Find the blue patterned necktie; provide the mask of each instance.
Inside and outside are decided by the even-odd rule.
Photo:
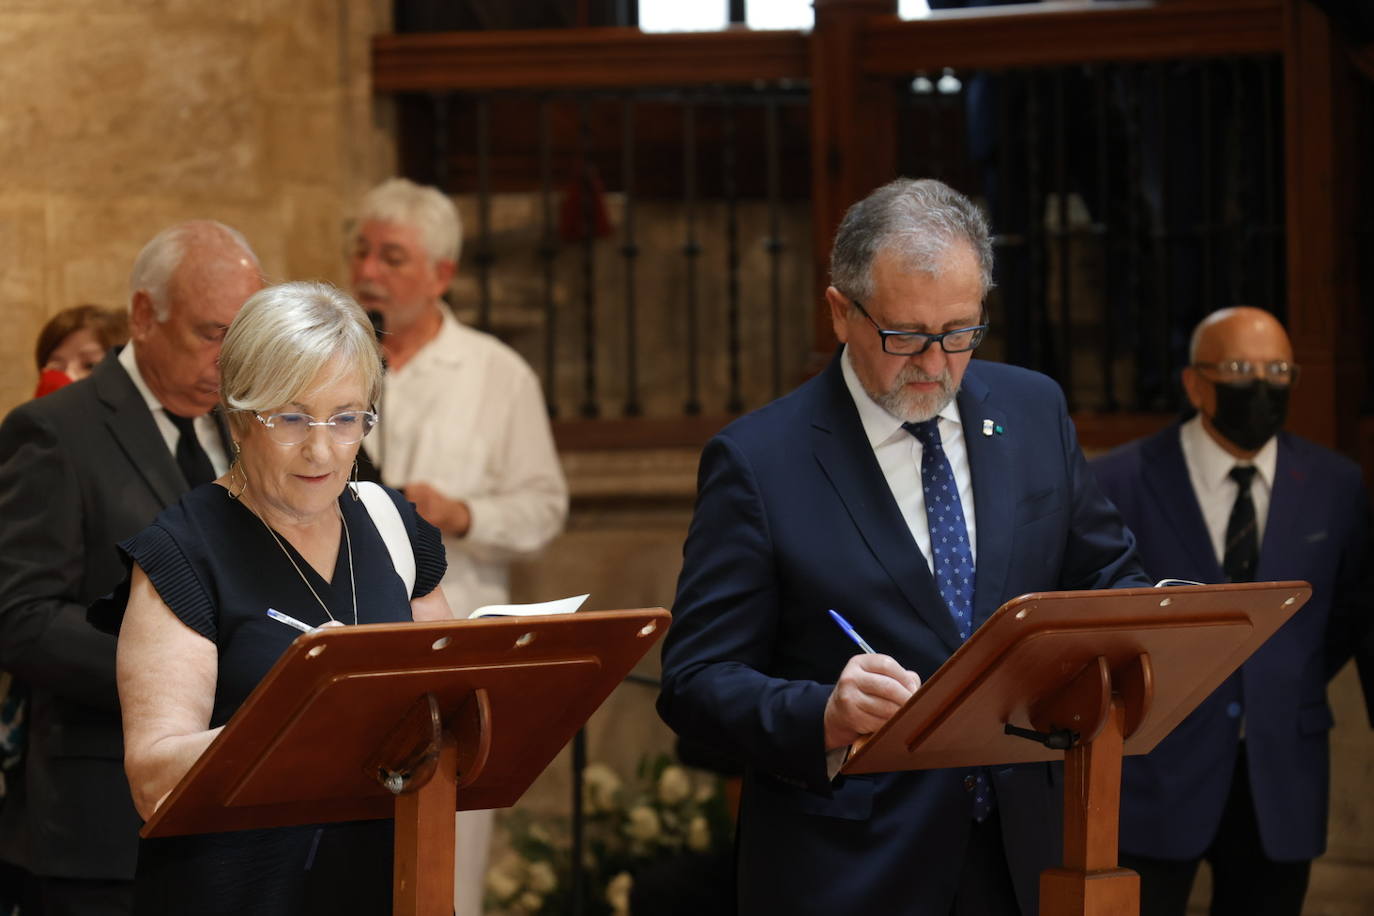
[[[924,422],[903,424],[904,428],[922,443],[923,448],[921,474],[932,553],[933,572],[940,592],[957,626],[961,639],[966,639],[971,635],[974,568],[965,520],[957,486],[949,461],[943,450],[937,417]]]
[[[907,423],[902,426],[922,444],[922,482],[932,553],[934,575],[940,592],[963,640],[969,639],[972,628],[972,602],[975,572],[963,509],[950,463],[944,452],[937,417],[920,423]],[[974,795],[972,813],[975,820],[982,823],[989,815],[996,801],[986,769],[979,768],[967,777],[966,785]]]

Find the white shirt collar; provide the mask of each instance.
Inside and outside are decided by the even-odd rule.
[[[862,424],[871,447],[876,448],[899,434],[909,436],[903,426],[904,421],[892,415],[869,395],[853,368],[847,344],[842,352],[841,365],[843,378],[858,412]],[[961,423],[956,400],[952,400],[936,415],[941,419],[957,424]]]
[[[128,375],[151,412],[155,413],[165,409],[147,384],[143,377],[136,361],[134,341],[130,340],[126,346],[119,353],[117,359]]]
[[[1258,475],[1271,490],[1275,479],[1277,459],[1277,437],[1271,437],[1249,462],[1243,462],[1232,455],[1216,442],[1202,425],[1202,417],[1198,415],[1187,421],[1180,428],[1180,445],[1187,463],[1197,471],[1198,483],[1212,493],[1216,492],[1227,482],[1231,469],[1238,464],[1250,464],[1255,467]]]
[[[395,374],[402,375],[410,374],[412,369],[418,369],[417,374],[423,374],[427,366],[432,365],[444,367],[462,363],[463,354],[462,339],[465,328],[454,316],[451,309],[440,300],[436,304],[440,312],[441,324],[436,334],[420,348],[412,358],[399,370],[394,370]]]

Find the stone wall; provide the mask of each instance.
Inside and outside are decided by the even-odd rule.
[[[385,0],[318,0],[215,2],[191,0],[7,0],[0,35],[0,305],[6,324],[0,339],[0,415],[31,394],[36,377],[31,350],[39,328],[52,313],[81,302],[126,306],[128,269],[141,245],[161,228],[180,219],[209,216],[236,226],[251,240],[271,279],[343,279],[341,226],[350,200],[394,167],[394,143],[373,103],[368,68],[368,38],[389,28],[391,4]]]

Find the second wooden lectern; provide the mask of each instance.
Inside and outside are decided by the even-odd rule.
[[[658,608],[534,617],[487,618],[423,624],[381,624],[319,630],[299,636],[143,828],[146,837],[395,817],[394,912],[397,916],[450,916],[454,902],[454,810],[511,806],[666,630],[669,614]]]
[[[857,744],[842,770],[851,774],[951,767],[988,766],[1065,758],[1064,865],[1041,874],[1040,916],[1137,916],[1139,909],[1139,879],[1135,873],[1118,867],[1118,824],[1122,754],[1147,754],[1307,601],[1312,589],[1305,581],[1030,594],[1014,599],[995,612],[880,730]]]

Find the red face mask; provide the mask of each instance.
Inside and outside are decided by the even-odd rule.
[[[69,384],[74,380],[59,370],[46,369],[41,372],[37,387],[34,394],[34,398],[41,397]]]

